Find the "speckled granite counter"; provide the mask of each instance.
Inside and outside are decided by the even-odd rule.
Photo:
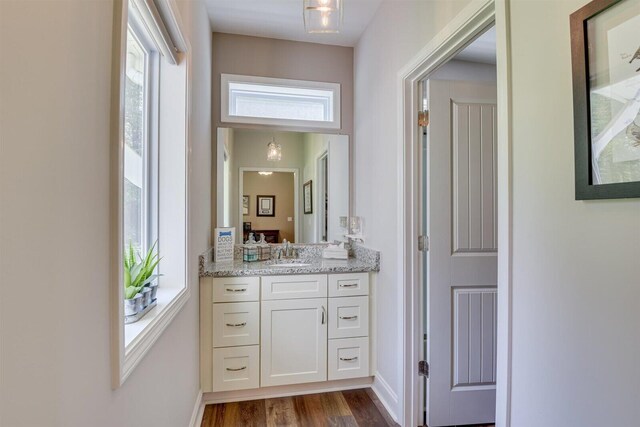
[[[308,274],[339,273],[370,272],[377,272],[380,268],[380,252],[357,245],[351,252],[351,257],[347,260],[334,260],[321,258],[322,245],[293,245],[299,251],[299,261],[292,263],[286,259],[275,261],[255,262],[249,263],[243,262],[241,258],[237,258],[233,261],[216,263],[212,261],[212,248],[200,256],[200,277],[225,277]],[[277,264],[287,264],[283,266]]]

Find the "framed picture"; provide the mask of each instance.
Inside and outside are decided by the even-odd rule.
[[[594,0],[570,16],[572,59],[574,118],[575,170],[575,200],[640,197],[640,3],[636,0]]]
[[[308,180],[303,186],[303,202],[304,214],[313,214],[312,189],[312,180]]]
[[[244,195],[243,198],[243,215],[249,215],[249,203],[250,197],[246,195]]]
[[[257,217],[275,217],[275,196],[271,195],[257,195]]]

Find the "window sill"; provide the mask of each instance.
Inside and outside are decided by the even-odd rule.
[[[184,287],[180,289],[165,289],[159,288],[157,296],[157,305],[139,321],[135,323],[124,325],[124,343],[125,347],[124,362],[121,379],[121,383],[123,383],[163,332],[183,307],[190,296],[190,292],[188,287]]]

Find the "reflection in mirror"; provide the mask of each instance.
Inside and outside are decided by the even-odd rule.
[[[269,243],[282,243],[284,239],[293,243],[318,243],[344,239],[345,230],[340,226],[340,217],[349,216],[349,141],[346,135],[222,128],[217,130],[217,163],[213,186],[217,189],[216,206],[216,227],[236,227],[237,242],[246,241],[250,232],[255,233],[257,240],[262,232]]]

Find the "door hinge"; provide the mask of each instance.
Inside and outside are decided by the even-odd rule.
[[[429,110],[418,111],[418,126],[421,127],[427,127],[429,124]]]
[[[429,238],[428,236],[420,235],[422,236],[418,236],[418,250],[423,252],[428,251],[429,251]]]
[[[423,376],[427,378],[429,378],[429,364],[425,361],[423,360],[418,362],[418,372],[419,376]]]

